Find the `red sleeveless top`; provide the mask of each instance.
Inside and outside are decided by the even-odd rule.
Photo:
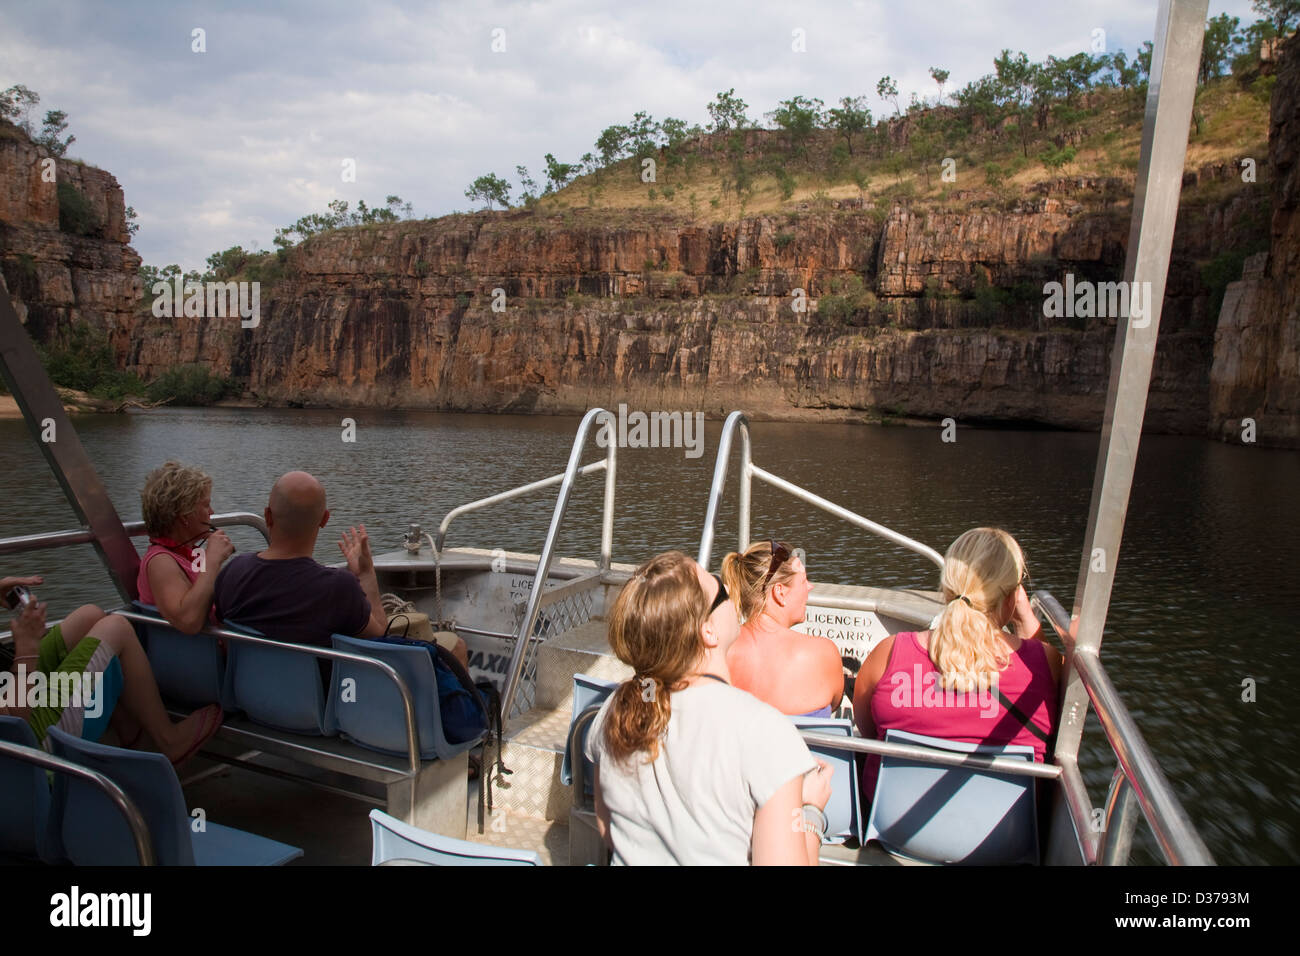
[[[1043,645],[1037,640],[1023,640],[1019,648],[1010,655],[1009,666],[998,674],[997,688],[965,693],[941,688],[938,672],[915,632],[896,633],[888,664],[869,701],[877,738],[883,740],[889,729],[976,744],[1021,744],[1033,747],[1036,762],[1045,760],[1046,742],[1033,733],[1000,702],[997,690],[1039,729],[1049,737],[1055,728],[1057,690]],[[873,798],[880,757],[869,755],[864,772],[864,795],[867,800]]]
[[[148,563],[159,555],[167,554],[176,561],[192,583],[197,579],[198,571],[193,568],[192,549],[183,544],[162,538],[150,538],[150,546],[141,560],[137,578],[139,600],[144,603],[156,606],[156,601],[151,588],[147,572]]]

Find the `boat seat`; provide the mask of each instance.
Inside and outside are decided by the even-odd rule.
[[[339,733],[360,746],[381,752],[402,755],[408,754],[408,736],[401,696],[387,676],[374,668],[341,660],[335,662],[326,711],[325,727],[329,733]],[[457,744],[447,740],[443,729],[436,674],[430,652],[424,647],[385,643],[335,634],[332,639],[334,649],[374,658],[390,665],[403,679],[410,691],[415,710],[421,760],[448,759],[477,747],[484,735]]]
[[[443,836],[409,825],[377,809],[370,811],[372,830],[372,866],[410,864],[445,866],[538,866],[541,862],[539,855],[533,851],[489,846]]]
[[[302,849],[204,820],[201,827],[186,809],[178,777],[169,760],[161,754],[121,749],[83,740],[51,727],[49,734],[55,754],[103,774],[122,788],[139,809],[149,829],[158,865],[233,865],[281,865],[302,856]],[[55,779],[53,809],[61,855],[78,865],[134,865],[139,861],[130,832],[117,809],[101,791],[82,780],[61,775]]]
[[[222,701],[225,709],[241,711],[255,723],[292,733],[318,736],[326,734],[325,699],[320,666],[316,657],[287,647],[283,649],[235,641],[230,641]],[[265,637],[260,631],[226,622],[226,629],[256,637]]]
[[[46,771],[34,764],[0,755],[0,857],[9,856],[30,860],[54,861],[48,850],[48,833],[50,802],[50,786]],[[0,741],[38,750],[38,744],[34,733],[26,721],[18,717],[0,716]]]
[[[594,794],[592,787],[594,769],[584,753],[588,722],[581,735],[582,739],[574,742],[572,732],[573,726],[584,711],[593,706],[599,707],[619,685],[619,682],[579,673],[573,676],[572,714],[569,733],[566,737],[566,747],[559,775],[563,786],[571,786],[573,782],[573,746],[577,746],[584,766],[584,794],[574,796],[581,797],[580,801],[576,800],[574,805],[593,806]]]
[[[221,701],[225,678],[226,661],[216,638],[202,634],[185,634],[166,624],[133,622],[144,647],[161,694],[167,700],[193,708]],[[155,606],[135,600],[134,607],[140,612],[162,617]]]
[[[887,755],[882,760],[865,839],[878,841],[888,851],[906,859],[934,864],[953,863],[977,865],[1038,864],[1039,856],[1035,778],[981,770],[950,767]],[[977,745],[889,729],[885,741],[918,745],[951,752],[1034,760],[1033,748],[1026,745]]]
[[[853,752],[809,744],[811,752],[829,764],[833,774],[831,795],[824,811],[828,822],[826,843],[841,844],[850,839],[861,841],[862,836],[858,773]],[[853,722],[843,718],[792,716],[792,721],[799,730],[849,738],[853,736]]]

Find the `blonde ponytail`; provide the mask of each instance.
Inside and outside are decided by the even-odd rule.
[[[940,579],[940,586],[947,604],[929,640],[929,655],[940,673],[942,687],[967,692],[988,687],[1009,664],[1010,654],[994,616],[1008,597],[1019,587],[1025,568],[1023,552],[1012,536],[997,528],[975,528],[961,535],[948,549]]]

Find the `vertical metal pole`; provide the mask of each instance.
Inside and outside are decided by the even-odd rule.
[[[609,416],[605,419],[606,437],[608,442],[606,464],[600,567],[601,572],[608,572],[612,565],[612,549],[616,480],[616,464],[617,438],[613,417]]]
[[[508,668],[504,690],[501,699],[501,718],[504,723],[509,718],[523,673],[525,660],[540,610],[540,602],[554,557],[555,547],[571,495],[573,484],[580,470],[580,458],[593,422],[607,423],[610,413],[599,407],[588,411],[582,420],[574,440],[554,509],[548,532],[543,545],[524,615],[518,629],[516,642]]]
[[[1130,296],[1130,317],[1119,316],[1104,422],[1071,625],[1074,640],[1070,655],[1099,653],[1117,563],[1147,399],[1176,219],[1207,10],[1208,0],[1161,0],[1156,28],[1133,213],[1124,276],[1134,294]],[[1086,692],[1072,666],[1064,699],[1056,752],[1060,757],[1076,758],[1088,705]],[[1135,314],[1145,300],[1146,315]]]
[[[1105,825],[1098,854],[1099,864],[1106,866],[1127,866],[1138,816],[1132,812],[1136,801],[1134,792],[1121,768],[1117,768],[1111,782],[1105,809]]]
[[[65,411],[62,403],[13,307],[7,291],[0,285],[0,370],[24,417],[36,443],[65,494],[77,520],[94,535],[93,544],[123,601],[129,602],[137,596],[136,580],[139,564],[139,557],[101,481]]]
[[[749,460],[747,420],[742,411],[732,411],[725,421],[721,433],[698,554],[697,561],[705,570],[709,569],[717,516],[726,480],[726,474],[733,434],[739,428],[744,430],[745,461]],[[742,501],[742,528],[748,523],[748,496]],[[742,462],[742,476],[744,472],[744,462]],[[743,490],[742,495],[748,494]]]
[[[751,530],[752,456],[751,440],[747,420],[741,420],[738,424],[741,440],[741,456],[739,472],[738,522],[739,526],[738,551],[742,553],[749,547]]]

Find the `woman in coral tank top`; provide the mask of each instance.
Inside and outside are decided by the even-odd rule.
[[[976,528],[961,535],[948,549],[939,584],[946,604],[932,631],[896,633],[872,649],[857,678],[854,696],[854,717],[862,736],[883,739],[890,728],[974,744],[1025,744],[1033,747],[1036,762],[1046,760],[1048,742],[1055,729],[1062,656],[1046,641],[1024,589],[1025,558],[1015,538],[998,528]],[[865,765],[863,794],[867,801],[873,797],[880,758],[871,756]]]

